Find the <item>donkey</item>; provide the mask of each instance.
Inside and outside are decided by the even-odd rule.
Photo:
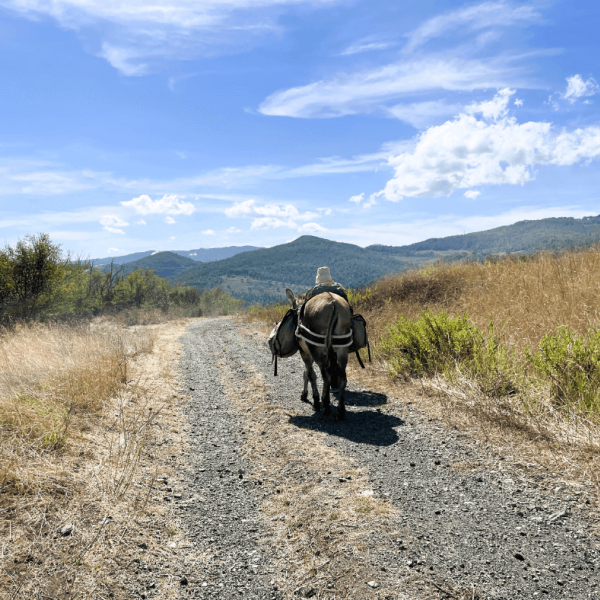
[[[321,411],[321,402],[313,364],[316,362],[320,369],[323,381],[322,399],[325,416],[330,414],[330,387],[339,388],[338,419],[345,420],[344,396],[347,382],[346,371],[349,348],[352,342],[351,311],[349,304],[341,297],[330,292],[325,292],[312,298],[300,307],[296,334],[300,345],[300,353],[305,365],[304,378],[304,386],[301,398],[302,402],[308,402],[308,381],[311,385],[314,411]],[[286,295],[293,309],[297,309],[297,301],[292,291],[287,288]]]

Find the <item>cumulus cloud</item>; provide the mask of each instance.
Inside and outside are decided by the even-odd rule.
[[[113,248],[115,247],[107,249],[108,253],[116,253],[121,251],[117,248]]]
[[[261,205],[257,204],[255,200],[252,199],[236,203],[224,211],[226,215],[233,218],[252,218],[251,229],[266,229],[284,227],[300,230],[302,226],[298,223],[308,222],[321,217],[320,213],[311,211],[301,212],[294,206],[290,204],[273,204],[275,203]]]
[[[567,78],[567,87],[565,91],[562,95],[562,98],[565,99],[571,103],[575,103],[579,98],[591,96],[597,93],[598,89],[598,85],[594,79],[590,78],[584,82],[583,78],[577,74]]]
[[[349,201],[355,203],[359,204],[364,198],[365,194],[363,193],[350,197]]]
[[[201,233],[205,235],[215,235],[215,234],[214,230],[208,229],[201,232]]]
[[[170,224],[168,225],[174,224],[176,223],[175,219],[169,216],[168,216],[163,219],[164,224]]]
[[[104,215],[100,220],[100,224],[102,225],[104,230],[114,234],[126,234],[120,227],[125,227],[130,224],[119,217],[115,215]]]
[[[465,197],[469,199],[476,199],[481,193],[480,191],[476,190],[467,190],[464,194]]]
[[[458,189],[466,189],[484,185],[522,185],[534,178],[534,167],[541,165],[570,165],[600,156],[600,128],[593,126],[569,131],[564,129],[558,130],[549,123],[537,122],[518,123],[514,117],[508,115],[506,109],[513,90],[501,90],[491,102],[471,106],[468,112],[438,126],[431,127],[416,138],[413,149],[392,157],[389,161],[396,173],[379,194],[394,202],[404,197],[431,197],[447,195]],[[479,120],[475,114],[483,114]]]
[[[235,227],[231,227],[227,229],[225,233],[228,234],[240,233],[241,231],[241,230]]]
[[[140,219],[135,222],[136,225],[145,225],[147,224],[145,220],[144,219]]]
[[[192,203],[181,200],[179,196],[175,195],[164,195],[162,199],[153,200],[147,195],[142,195],[129,201],[120,202],[123,206],[134,209],[136,213],[144,215],[153,214],[181,214],[190,215],[195,211],[195,207]]]
[[[409,60],[349,74],[343,74],[306,85],[276,92],[265,99],[258,110],[265,115],[304,118],[328,118],[382,110],[400,115],[403,109],[408,116],[411,109],[397,105],[391,109],[385,107],[386,103],[409,94],[428,92],[435,90],[462,91],[502,88],[511,85],[530,88],[531,83],[519,77],[514,65],[504,58],[486,60],[437,57]],[[435,108],[433,104],[422,108],[426,111]],[[413,106],[413,114],[419,111]]]

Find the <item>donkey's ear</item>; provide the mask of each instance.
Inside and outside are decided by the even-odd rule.
[[[292,308],[295,308],[296,302],[295,296],[292,290],[288,288],[286,288],[286,296]]]

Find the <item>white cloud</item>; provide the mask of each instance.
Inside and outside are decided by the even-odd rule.
[[[318,214],[310,211],[302,213],[295,207],[290,204],[270,204],[258,205],[255,200],[251,199],[237,203],[225,210],[225,214],[229,217],[233,218],[250,217],[260,217],[252,223],[275,223],[292,222],[292,220],[308,221],[319,216]],[[276,219],[271,221],[268,219]]]
[[[571,103],[575,103],[578,98],[592,96],[598,92],[598,85],[594,79],[590,78],[584,82],[583,78],[577,74],[567,78],[567,88],[561,98],[568,100]]]
[[[202,231],[201,233],[205,235],[215,235],[215,232],[213,230],[209,229]]]
[[[465,108],[465,112],[469,114],[481,114],[484,119],[491,119],[496,120],[501,117],[505,117],[508,113],[508,105],[510,97],[515,94],[515,90],[506,88],[499,91],[492,100],[478,103],[472,103]]]
[[[231,227],[227,229],[225,233],[228,234],[242,233],[241,232],[241,230],[235,227]]]
[[[365,194],[363,193],[350,197],[349,201],[352,202],[359,204],[364,198]]]
[[[504,103],[508,103],[511,94],[504,90],[490,103],[485,103],[472,107],[471,114],[462,114],[450,121],[430,128],[416,138],[414,148],[389,159],[395,170],[395,175],[379,194],[394,202],[404,197],[431,197],[447,195],[458,189],[465,189],[483,185],[522,185],[534,178],[534,167],[540,165],[570,165],[600,156],[600,128],[592,126],[571,131],[555,129],[550,123],[540,122],[517,123],[516,119],[505,114]],[[489,118],[476,119],[474,112],[481,112]]]
[[[129,225],[130,224],[119,217],[115,215],[103,215],[100,220],[100,224],[102,225],[104,230],[114,234],[120,234],[124,235],[125,233],[121,228]]]
[[[514,103],[515,105],[515,106],[519,107],[523,105],[523,100],[521,99],[515,99]]]
[[[138,76],[154,71],[166,60],[181,60],[203,55],[212,55],[252,47],[281,32],[278,18],[286,7],[303,4],[316,8],[333,3],[333,0],[129,0],[125,2],[114,0],[1,0],[0,5],[29,18],[51,17],[63,28],[77,31],[86,38],[86,45],[126,76]]]
[[[105,215],[100,219],[100,223],[104,226],[111,226],[124,227],[130,224],[119,217],[114,215]]]
[[[261,229],[285,227],[296,229],[298,226],[296,222],[290,219],[284,219],[273,217],[260,217],[253,220],[251,225],[251,229]]]
[[[368,200],[363,204],[363,208],[366,209],[370,208],[372,206],[377,204],[376,198],[378,194],[371,194]]]
[[[153,200],[147,195],[142,195],[129,201],[120,202],[123,206],[134,209],[136,213],[144,215],[153,214],[181,214],[190,215],[195,211],[195,207],[192,203],[183,201],[176,195],[164,195],[162,199]]]
[[[169,216],[168,216],[163,219],[164,224],[170,224],[168,225],[174,224],[176,223],[175,219]]]
[[[136,225],[147,225],[146,221],[144,219],[140,219],[135,222]]]
[[[121,251],[117,248],[110,248],[106,251],[109,253],[116,253]]]
[[[319,233],[326,232],[327,229],[318,224],[313,222],[308,222],[297,228],[299,233]]]
[[[401,115],[401,107],[385,108],[385,103],[409,94],[438,90],[459,91],[470,91],[478,89],[501,88],[509,85],[527,88],[532,86],[531,82],[519,77],[518,71],[507,58],[490,59],[486,61],[474,59],[431,57],[426,59],[406,60],[369,70],[340,75],[303,86],[275,92],[262,102],[258,110],[265,115],[304,118],[327,118],[369,112],[380,109]],[[418,111],[413,105],[413,114]],[[412,110],[406,107],[407,114]]]
[[[475,31],[487,28],[512,25],[522,22],[537,20],[540,16],[532,6],[512,6],[508,3],[503,1],[498,2],[490,1],[458,10],[432,18],[416,29],[410,36],[404,52],[412,52],[430,40],[441,36],[449,31],[460,28],[462,34],[467,30]]]
[[[373,41],[371,42],[365,40],[353,44],[348,47],[339,54],[339,56],[348,56],[370,51],[384,50],[394,45],[394,44],[387,42],[377,42]]]
[[[467,190],[464,194],[465,197],[469,199],[476,199],[481,193],[480,191],[476,190]]]
[[[442,100],[437,101],[428,101],[404,104],[397,104],[386,108],[386,112],[392,117],[410,124],[418,129],[434,123],[441,118],[448,118],[454,116],[459,113],[462,107],[457,104],[449,104]]]

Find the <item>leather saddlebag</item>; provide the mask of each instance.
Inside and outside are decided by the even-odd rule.
[[[297,323],[297,311],[293,309],[289,309],[280,323],[276,324],[269,337],[268,343],[273,357],[286,358],[295,354],[299,349],[299,345],[295,334]]]

